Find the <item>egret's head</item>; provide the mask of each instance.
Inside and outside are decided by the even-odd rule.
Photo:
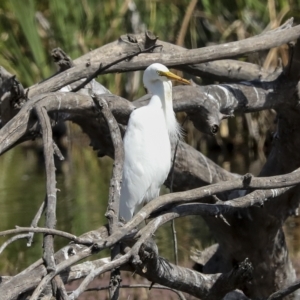
[[[169,71],[169,69],[165,66],[159,63],[154,63],[149,66],[145,71],[143,77],[143,81],[145,88],[149,89],[152,85],[159,81],[166,81],[175,80],[182,83],[186,84],[190,84],[189,80],[184,79]]]

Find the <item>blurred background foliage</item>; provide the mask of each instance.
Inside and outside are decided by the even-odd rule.
[[[296,24],[300,16],[300,0],[214,0],[71,0],[64,1],[58,0],[44,1],[32,0],[1,0],[0,5],[0,65],[16,76],[24,86],[28,87],[50,76],[57,71],[49,53],[53,48],[60,47],[74,59],[89,51],[117,39],[121,35],[127,33],[137,33],[149,30],[155,33],[161,39],[188,48],[195,48],[247,38],[278,26],[288,18],[293,16]],[[58,187],[60,191],[58,201],[57,228],[76,234],[80,234],[104,224],[109,182],[112,162],[109,158],[98,159],[92,149],[88,147],[89,142],[76,126],[68,124],[64,132],[57,137],[66,157],[66,161],[62,165],[58,165]],[[275,112],[262,112],[253,114],[239,115],[223,122],[217,136],[212,138],[204,135],[195,130],[190,122],[185,122],[186,141],[229,171],[241,173],[249,172],[258,173],[264,161],[268,146],[266,142],[271,134]],[[0,231],[17,226],[28,226],[45,196],[45,179],[41,143],[25,143],[0,157]],[[202,220],[193,216],[180,221],[181,226],[177,230],[179,238],[179,260],[187,263],[191,246],[200,249],[212,243],[213,239]],[[36,236],[37,246],[27,250],[25,241],[18,241],[9,246],[0,256],[0,271],[13,274],[36,259],[41,253],[41,236]],[[129,81],[132,77],[121,74],[109,74],[97,79],[112,92],[131,100],[136,98],[144,92],[141,88],[133,88]],[[250,55],[241,59],[259,64],[271,71],[287,61],[287,52],[284,46],[266,52]],[[166,225],[157,233],[156,238],[160,247],[161,255],[173,260],[172,242],[170,238],[170,226]],[[289,233],[290,239],[297,240],[296,233]],[[61,246],[65,241],[56,238],[57,246]],[[203,77],[204,84],[213,83]],[[292,246],[298,253],[298,246]]]

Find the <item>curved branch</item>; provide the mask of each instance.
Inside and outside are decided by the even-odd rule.
[[[251,176],[246,176],[234,180],[222,182],[208,186],[198,188],[184,192],[180,192],[171,194],[167,194],[154,199],[146,205],[122,228],[117,232],[109,237],[105,242],[101,241],[97,246],[100,250],[106,247],[110,247],[120,240],[124,235],[132,230],[147,218],[148,218],[150,214],[162,207],[172,204],[181,203],[186,203],[194,201],[199,201],[200,198],[203,198],[230,190],[243,189],[268,189],[291,186],[295,185],[300,183],[300,170],[298,170],[288,174],[277,176],[256,178]]]
[[[171,67],[180,65],[200,63],[206,62],[212,60],[218,60],[224,58],[234,57],[244,55],[250,53],[264,50],[279,46],[297,39],[300,35],[300,25],[283,29],[279,31],[272,31],[267,34],[253,37],[236,42],[196,49],[192,49],[184,52],[160,53],[142,54],[130,60],[130,62],[122,62],[109,68],[102,74],[139,70],[144,69],[149,65],[155,62],[159,62]],[[89,76],[97,71],[101,62],[105,66],[115,60],[115,54],[105,61],[103,58],[95,60],[90,52],[89,60],[63,72],[56,75],[48,80],[30,88],[28,94],[30,98],[43,93],[56,91],[69,84],[78,80]]]
[[[97,60],[101,60],[101,58],[109,54],[111,54],[112,48],[115,49],[116,53],[120,53],[124,51],[127,52],[141,48],[143,49],[145,44],[146,45],[152,44],[156,42],[156,41],[161,42],[155,35],[148,31],[146,33],[136,34],[126,34],[122,35],[119,39],[115,41],[105,45],[97,49],[95,49],[84,55],[74,60],[75,64],[87,63],[93,56]],[[267,35],[279,31],[283,31],[292,27],[293,23],[293,18],[289,18],[285,23],[278,27],[274,29],[267,31],[261,33],[260,36]]]
[[[20,234],[12,237],[5,242],[4,242],[0,248],[0,255],[6,247],[10,244],[17,240],[27,238],[31,237],[30,236],[30,234],[28,233],[24,234]]]

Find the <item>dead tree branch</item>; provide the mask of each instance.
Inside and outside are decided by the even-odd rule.
[[[21,234],[14,236],[9,239],[4,243],[2,245],[0,248],[0,255],[6,247],[10,244],[17,240],[21,239],[28,238],[30,237],[30,233],[25,233],[27,234]]]
[[[54,156],[52,133],[52,127],[46,109],[42,107],[37,106],[35,107],[39,122],[41,127],[44,147],[44,154],[46,171],[47,185],[46,210],[46,227],[51,229],[55,228],[56,220],[56,201],[57,197],[56,192],[56,182],[54,160]],[[44,251],[43,258],[45,261],[47,268],[48,272],[55,270],[54,252],[53,235],[44,235],[44,241],[43,245]]]
[[[85,238],[79,238],[74,235],[70,234],[66,232],[54,229],[47,228],[29,227],[16,227],[18,228],[14,229],[3,231],[0,232],[0,236],[4,236],[12,234],[18,234],[23,232],[27,232],[42,233],[50,235],[55,235],[66,238],[67,239],[76,243],[86,245],[90,245],[93,243],[93,239]]]
[[[253,37],[243,40],[237,42],[233,42],[221,45],[213,46],[197,49],[192,49],[185,52],[175,52],[171,54],[157,53],[145,54],[141,54],[137,57],[132,58],[130,62],[122,62],[111,67],[102,73],[103,74],[110,72],[114,73],[119,72],[132,71],[144,69],[152,63],[157,62],[163,63],[170,67],[174,66],[190,64],[201,63],[217,59],[227,58],[241,56],[248,53],[260,51],[276,47],[297,39],[300,35],[300,25],[289,28],[285,28],[279,31],[272,31],[267,34]],[[85,62],[63,72],[52,78],[29,89],[28,95],[31,99],[34,95],[39,95],[48,92],[54,92],[71,83],[83,78],[86,78],[98,70],[100,62],[105,66],[116,60],[114,55],[110,57],[109,61],[102,58],[100,61],[96,61],[91,55],[89,58],[89,64]]]
[[[105,72],[105,70],[106,70],[115,65],[123,61],[130,61],[133,57],[138,56],[138,55],[143,53],[152,52],[155,48],[160,47],[162,46],[158,45],[153,45],[148,48],[144,50],[141,50],[137,52],[127,55],[126,56],[116,60],[104,66],[103,67],[101,62],[100,65],[100,67],[92,74],[85,80],[75,88],[71,90],[73,91],[70,92],[76,92],[85,87],[85,85],[101,74]]]
[[[124,152],[122,139],[119,127],[105,100],[99,96],[96,96],[94,99],[96,105],[101,111],[109,129],[114,149],[114,162],[113,171],[110,183],[108,205],[106,214],[109,224],[109,231],[111,235],[118,229],[120,195],[122,178],[123,167],[124,157]],[[118,299],[119,297],[119,288],[121,280],[120,273],[119,269],[117,268],[112,271],[111,275],[110,284],[110,296],[111,300]],[[111,254],[111,259],[114,260],[120,252],[120,245],[116,244],[113,248]]]

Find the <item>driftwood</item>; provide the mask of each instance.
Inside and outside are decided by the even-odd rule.
[[[119,40],[92,51],[72,62],[59,48],[51,53],[59,66],[59,72],[48,79],[25,90],[16,78],[1,68],[0,77],[1,122],[0,139],[0,155],[23,141],[41,136],[43,140],[47,180],[47,194],[45,200],[30,227],[1,232],[0,235],[15,235],[0,248],[0,254],[6,245],[19,238],[33,238],[33,233],[44,233],[44,257],[15,276],[1,276],[0,289],[0,300],[19,299],[39,299],[41,294],[58,299],[76,299],[86,290],[89,283],[100,274],[111,270],[110,294],[112,299],[118,299],[118,291],[121,286],[119,270],[131,270],[155,283],[177,291],[181,300],[184,292],[202,299],[221,299],[238,288],[240,299],[281,299],[286,296],[297,300],[296,291],[300,286],[289,258],[282,228],[284,221],[299,207],[300,162],[298,129],[299,125],[299,48],[300,26],[292,27],[292,19],[279,28],[242,41],[198,49],[188,50],[159,40],[149,32],[138,35],[123,35]],[[131,103],[125,99],[110,93],[94,81],[95,76],[105,73],[123,72],[143,69],[153,62],[160,62],[191,74],[231,82],[206,86],[179,86],[173,88],[175,112],[184,112],[198,130],[213,136],[218,130],[221,121],[239,112],[244,113],[273,109],[277,114],[277,126],[270,155],[259,176],[231,174],[185,143],[180,141],[177,151],[173,174],[165,183],[169,188],[172,180],[174,193],[161,196],[149,203],[138,212],[131,221],[122,226],[118,222],[118,208],[123,157],[121,138],[132,110],[149,102],[149,94]],[[68,120],[77,123],[90,138],[92,146],[99,156],[109,155],[115,159],[107,208],[108,225],[78,237],[55,229],[56,182],[53,155],[63,156],[53,141],[51,128],[56,122]],[[198,262],[197,271],[172,264],[162,257],[151,237],[160,226],[172,220],[187,215],[201,215],[206,221],[218,243],[193,258]],[[227,59],[278,46],[289,43],[290,61],[284,69],[271,73],[253,64]],[[83,263],[79,261],[108,248],[112,249],[111,258]],[[72,242],[53,254],[53,235],[62,236]],[[69,294],[65,291],[64,284],[80,278],[84,279],[76,290]],[[37,227],[37,222],[44,208],[46,212],[45,228]],[[137,229],[142,222],[151,216],[151,220],[141,229]],[[85,78],[92,80],[87,86]]]

